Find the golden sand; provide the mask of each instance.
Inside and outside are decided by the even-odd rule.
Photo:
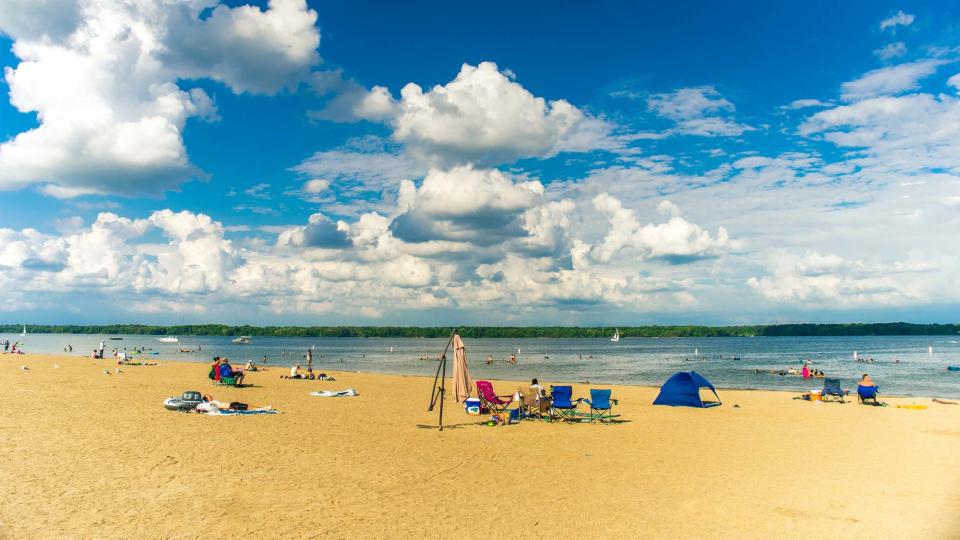
[[[880,398],[890,403],[930,405],[925,411],[796,401],[786,392],[720,390],[724,406],[710,409],[653,407],[656,388],[613,386],[625,423],[610,425],[568,425],[531,421],[499,428],[479,425],[449,398],[444,432],[424,427],[436,424],[436,413],[426,412],[432,378],[334,372],[337,382],[281,380],[282,368],[249,375],[250,389],[212,388],[205,365],[168,362],[156,367],[123,367],[118,375],[109,361],[62,357],[0,355],[3,404],[0,414],[0,538],[446,537],[765,538],[803,537],[958,538],[960,529],[960,406],[938,405],[927,399]],[[220,417],[166,411],[161,400],[191,389],[212,393],[216,399],[275,406],[283,415]],[[307,395],[311,390],[357,388],[359,397],[323,398]],[[512,393],[517,383],[494,382],[498,393]],[[589,387],[575,384],[574,396],[586,395]]]

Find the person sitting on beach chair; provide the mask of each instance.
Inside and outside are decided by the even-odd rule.
[[[243,371],[234,370],[231,365],[228,358],[225,357],[220,360],[220,366],[219,370],[221,383],[235,386],[239,386],[243,383],[244,375],[245,375]]]
[[[879,388],[872,380],[869,375],[865,373],[862,377],[858,384],[857,392],[858,394],[858,399],[861,404],[865,404],[870,401],[874,405],[880,405],[877,399],[877,395]]]

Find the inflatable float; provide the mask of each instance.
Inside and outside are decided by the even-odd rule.
[[[960,372],[960,366],[952,365],[951,366],[947,366],[947,370],[950,371],[956,372]]]
[[[183,393],[180,397],[168,397],[163,403],[164,407],[169,410],[176,411],[190,411],[196,408],[198,404],[202,403],[202,397],[200,393],[195,391],[188,391]]]

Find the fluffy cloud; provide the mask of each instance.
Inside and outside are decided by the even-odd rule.
[[[620,200],[606,193],[602,193],[594,198],[593,205],[609,219],[610,228],[602,242],[595,246],[591,254],[595,260],[606,262],[623,250],[631,250],[643,257],[662,259],[669,262],[680,263],[716,255],[734,247],[725,229],[720,227],[715,238],[695,224],[688,222],[679,215],[679,209],[668,201],[663,201],[658,208],[660,213],[670,215],[669,219],[666,223],[641,225],[634,211],[623,206]]]
[[[520,157],[549,155],[562,139],[585,115],[565,100],[548,101],[535,96],[500,72],[495,63],[485,62],[476,67],[464,64],[456,78],[445,85],[438,85],[426,92],[414,83],[407,84],[401,91],[398,114],[394,120],[394,138],[422,155],[442,157],[451,156],[458,162],[488,160],[507,161]]]
[[[0,29],[12,37],[19,64],[5,71],[12,106],[25,113],[36,113],[40,125],[0,144],[0,189],[18,188],[32,183],[47,183],[44,192],[60,197],[99,192],[134,194],[174,188],[185,180],[204,174],[189,162],[182,135],[188,118],[217,119],[215,103],[202,89],[181,89],[179,79],[210,78],[222,81],[236,91],[271,93],[300,79],[319,59],[315,51],[320,37],[314,25],[316,14],[301,0],[273,0],[266,11],[246,6],[231,8],[211,2],[159,3],[146,1],[117,3],[88,0],[64,3],[48,2],[6,2],[0,10]],[[54,10],[54,26],[39,24]],[[206,7],[215,8],[202,20],[199,15]]]
[[[884,95],[894,94],[917,89],[920,80],[935,73],[938,67],[947,62],[943,60],[935,59],[927,59],[870,71],[854,81],[847,82],[842,85],[842,99],[851,101]]]
[[[173,66],[184,78],[209,78],[223,82],[237,93],[247,92],[271,94],[308,78],[311,68],[320,62],[319,54],[320,34],[315,25],[317,18],[316,12],[308,8],[305,0],[270,0],[266,11],[253,6],[240,6],[233,8],[221,4],[216,6],[205,19],[198,19],[196,11],[185,8],[178,10],[172,23],[167,23],[165,39],[166,50],[159,55],[167,65]]]
[[[809,251],[801,255],[773,249],[769,255],[768,268],[771,274],[761,277],[751,277],[746,283],[765,297],[774,301],[818,305],[828,304],[839,307],[915,304],[929,302],[934,295],[941,301],[956,299],[959,291],[955,285],[944,288],[944,283],[937,276],[938,266],[929,262],[905,261],[888,264],[845,259],[836,255]]]
[[[578,152],[598,149],[617,149],[622,146],[611,134],[612,126],[603,120],[591,117],[563,99],[548,101],[531,93],[491,62],[483,62],[476,66],[464,64],[455,79],[444,85],[437,85],[426,91],[414,82],[402,87],[399,100],[394,98],[385,87],[374,87],[369,91],[362,90],[354,83],[336,83],[339,94],[324,111],[314,113],[314,117],[337,120],[356,118],[388,122],[393,128],[393,138],[417,157],[431,164],[447,166],[469,163],[495,164],[513,161],[523,157],[547,157],[562,151]]]
[[[346,223],[342,222],[335,223],[322,214],[318,213],[310,216],[307,226],[290,229],[280,234],[277,243],[281,246],[297,246],[331,248],[345,247],[349,244],[346,233],[348,229]]]
[[[735,109],[735,105],[723,97],[713,86],[696,87],[679,89],[672,92],[652,95],[647,100],[647,107],[657,114],[674,122],[675,126],[668,134],[674,134],[703,136],[736,136],[753,129],[749,126],[737,123],[731,117]]]
[[[244,261],[230,241],[223,239],[223,227],[205,215],[164,210],[153,213],[148,219],[129,219],[110,213],[101,213],[89,227],[70,232],[60,237],[45,235],[29,229],[20,232],[0,229],[0,239],[6,246],[0,253],[0,274],[25,280],[21,286],[26,291],[51,291],[84,288],[115,292],[172,294],[179,295],[216,292],[228,283],[230,273]],[[169,240],[164,244],[151,244],[143,240],[152,230]]]
[[[288,191],[288,195],[296,195],[310,202],[327,204],[326,209],[342,214],[358,214],[377,207],[382,201],[383,195],[396,192],[402,180],[422,177],[428,171],[425,165],[376,138],[355,139],[340,148],[317,152],[295,167],[293,171],[309,180],[301,188]]]
[[[408,181],[401,187],[399,202],[402,212],[393,223],[393,231],[396,236],[407,241],[451,240],[490,244],[523,234],[518,222],[523,212],[533,207],[543,197],[544,189],[539,181],[515,181],[500,171],[491,169],[477,169],[467,165],[446,170],[430,170],[419,187]]]

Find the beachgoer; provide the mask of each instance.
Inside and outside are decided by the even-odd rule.
[[[545,392],[543,388],[539,383],[537,378],[533,378],[529,387],[529,388],[534,389],[537,391],[539,396],[541,396],[545,395]]]
[[[289,376],[283,377],[285,378],[294,379],[298,379],[303,378],[303,376],[299,374],[300,367],[301,367],[298,363],[297,365],[291,367]]]
[[[511,353],[510,359],[510,363],[515,364],[517,363],[517,359],[515,354]]]
[[[804,362],[801,373],[803,378],[806,379],[810,378],[811,373],[807,362]]]
[[[246,365],[245,366],[244,371],[257,371],[258,369],[256,365],[251,361],[248,361]]]
[[[491,365],[489,364],[493,364],[494,359],[492,355],[493,354],[489,354],[486,360],[486,364]]]
[[[864,373],[861,379],[858,384],[859,387],[867,388],[876,386],[873,380],[868,374]]]
[[[220,381],[221,377],[220,366],[220,360],[221,360],[219,356],[213,358],[213,362],[211,365],[211,372],[213,380]]]
[[[237,384],[242,384],[245,373],[239,370],[234,370],[230,363],[228,358],[225,357],[221,359],[220,372],[222,378],[234,378]]]

